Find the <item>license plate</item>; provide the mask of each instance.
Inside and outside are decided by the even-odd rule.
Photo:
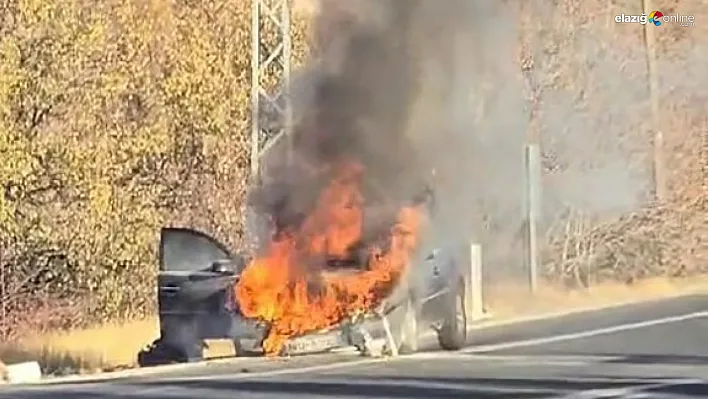
[[[286,346],[286,353],[292,354],[297,353],[320,352],[337,347],[340,343],[336,335],[327,335],[325,336],[319,336],[303,337],[297,338],[289,342]]]

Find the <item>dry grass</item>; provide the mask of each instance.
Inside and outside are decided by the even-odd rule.
[[[0,357],[8,364],[22,361],[35,360],[40,363],[45,373],[56,374],[77,373],[87,373],[135,366],[137,353],[142,347],[151,342],[159,335],[157,321],[153,319],[122,324],[109,324],[91,328],[74,330],[66,332],[53,332],[25,337],[18,342],[10,345],[0,345]]]
[[[708,224],[705,220],[706,198],[697,198],[691,203],[674,203],[652,207],[625,215],[617,219],[599,222],[584,218],[582,214],[571,215],[566,218],[562,231],[551,231],[545,252],[546,266],[545,275],[559,284],[575,288],[587,288],[599,282],[612,281],[631,284],[646,278],[659,277],[685,277],[705,274],[708,257]]]

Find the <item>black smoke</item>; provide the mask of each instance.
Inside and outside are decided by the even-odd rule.
[[[336,2],[322,2],[319,17],[316,23],[320,33],[318,55],[319,71],[311,89],[313,96],[294,131],[292,142],[293,162],[277,171],[263,187],[253,193],[252,202],[270,216],[278,229],[289,229],[297,226],[312,209],[322,188],[335,177],[329,168],[345,160],[353,160],[364,166],[364,196],[372,205],[386,203],[391,212],[396,212],[397,205],[412,199],[425,189],[423,166],[417,161],[422,158],[406,134],[411,105],[418,89],[416,66],[410,41],[413,19],[418,0],[377,2],[361,1],[343,10]],[[380,21],[372,21],[370,17],[356,15],[357,9],[369,8],[378,15]],[[378,215],[391,220],[393,215]]]
[[[485,20],[490,14],[486,2],[462,0],[320,0],[316,26],[315,55],[306,67],[306,96],[294,97],[298,113],[292,139],[293,163],[285,164],[285,151],[279,151],[266,160],[269,171],[263,185],[253,191],[250,202],[258,213],[268,217],[277,231],[296,229],[313,208],[323,187],[334,178],[331,167],[345,160],[354,160],[364,166],[363,193],[365,200],[365,238],[374,239],[389,229],[401,206],[417,201],[433,202],[447,232],[454,230],[462,235],[467,225],[458,215],[471,213],[468,187],[475,187],[469,172],[474,166],[472,151],[474,144],[472,120],[473,105],[470,101],[479,69],[474,62],[485,62],[480,55],[484,38]]]

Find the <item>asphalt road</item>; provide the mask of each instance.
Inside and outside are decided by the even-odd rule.
[[[368,359],[345,353],[277,359],[240,359],[145,376],[96,382],[20,387],[0,387],[0,399],[112,399],[124,397],[150,399],[185,398],[214,399],[337,398],[515,398],[708,398],[708,296],[692,296],[537,321],[474,330],[471,345],[459,352],[440,352],[432,345],[428,351],[392,359]]]

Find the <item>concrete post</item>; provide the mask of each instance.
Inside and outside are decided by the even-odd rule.
[[[540,261],[538,237],[538,224],[541,205],[541,158],[540,149],[537,144],[529,144],[526,148],[526,185],[525,189],[526,229],[526,262],[529,284],[529,288],[531,292],[536,292],[538,285],[538,270]]]
[[[468,321],[477,321],[485,318],[484,310],[483,297],[482,261],[482,249],[480,244],[472,242],[469,247],[469,263],[468,280],[466,286],[466,292],[465,296],[466,300]]]

